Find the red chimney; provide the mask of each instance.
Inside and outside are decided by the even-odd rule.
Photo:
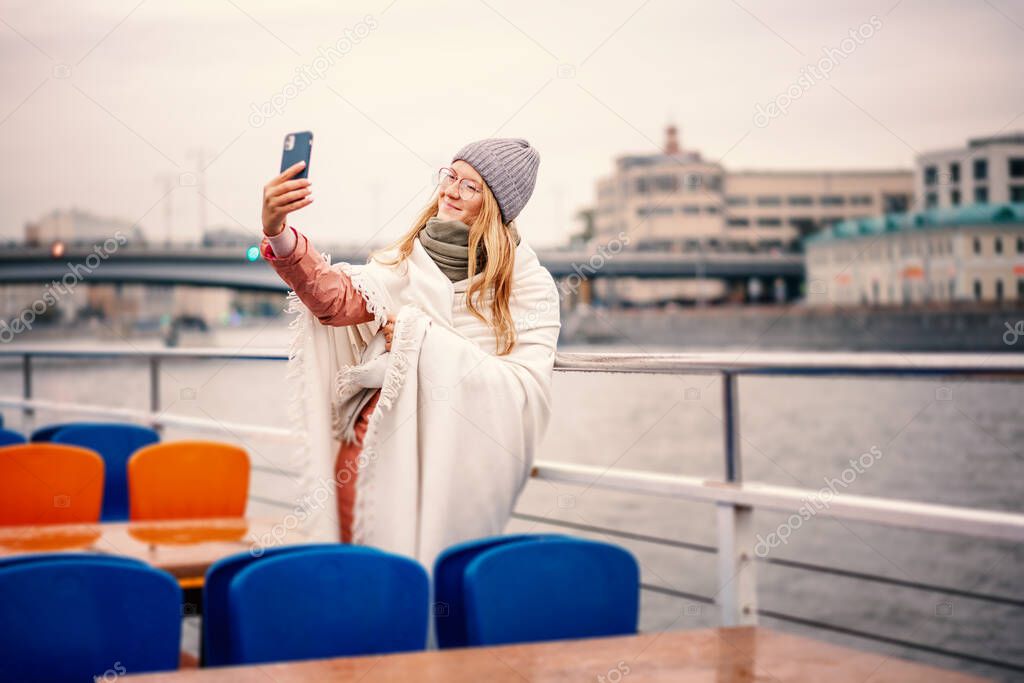
[[[666,129],[666,139],[664,153],[667,155],[675,155],[681,152],[677,135],[677,130],[676,126],[670,124]]]

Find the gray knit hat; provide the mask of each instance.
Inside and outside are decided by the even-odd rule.
[[[490,138],[469,143],[452,158],[452,162],[460,159],[466,161],[481,175],[496,198],[500,208],[503,222],[508,223],[517,217],[530,198],[534,189],[540,158],[538,152],[523,138]]]

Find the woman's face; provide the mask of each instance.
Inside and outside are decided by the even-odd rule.
[[[471,165],[463,160],[456,160],[450,167],[458,177],[447,188],[439,187],[438,206],[438,217],[442,220],[459,220],[466,224],[471,226],[477,217],[482,207],[484,181]],[[471,181],[480,192],[467,193],[468,199],[463,199],[460,195],[460,183],[464,179]]]

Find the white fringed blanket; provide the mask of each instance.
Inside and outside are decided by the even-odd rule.
[[[465,308],[466,279],[454,284],[440,271],[417,239],[411,256],[398,266],[341,264],[331,266],[349,274],[376,319],[348,327],[324,327],[291,292],[288,310],[295,314],[287,374],[291,390],[289,410],[298,445],[293,466],[302,473],[303,497],[320,503],[303,510],[303,530],[321,540],[339,539],[334,479],[338,448],[372,386],[382,386],[380,399],[369,420],[357,471],[353,542],[415,557],[430,570],[438,553],[452,543],[502,532],[524,485],[550,417],[550,385],[560,321],[558,292],[553,280],[524,238],[516,249],[511,305],[518,341],[510,355],[497,356],[491,328],[472,316]],[[382,326],[389,312],[397,316],[391,353],[384,353]],[[489,312],[489,298],[480,309]]]

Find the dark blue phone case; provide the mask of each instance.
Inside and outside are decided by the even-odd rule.
[[[311,148],[313,138],[313,134],[309,131],[290,133],[284,140],[281,168],[281,172],[300,161],[305,161],[307,165],[292,179],[307,178],[310,166]],[[289,150],[288,143],[288,137],[294,137],[294,144]]]

